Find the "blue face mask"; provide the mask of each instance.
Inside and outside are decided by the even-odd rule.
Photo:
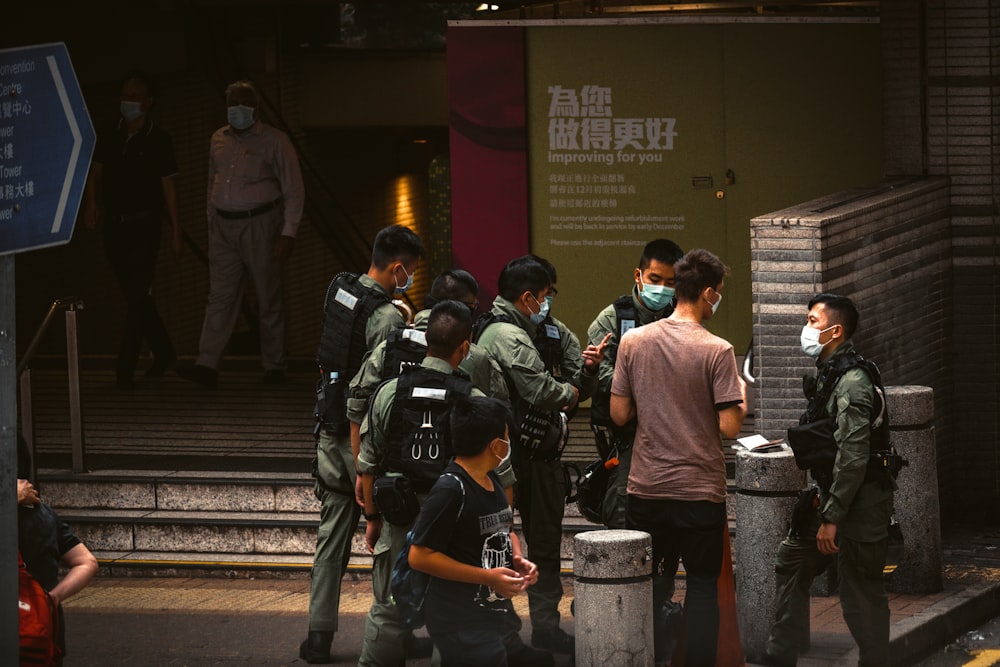
[[[673,300],[675,293],[675,288],[662,285],[644,284],[640,275],[639,281],[641,286],[640,297],[644,304],[652,311],[659,311],[667,307]]]
[[[412,286],[413,282],[413,275],[407,273],[405,267],[401,264],[399,268],[403,270],[404,273],[407,277],[405,284],[402,286],[396,285],[395,290],[400,293],[405,292]],[[395,279],[395,273],[394,275],[394,281]]]
[[[120,100],[120,111],[121,115],[126,121],[130,122],[135,120],[142,116],[141,103],[127,100]]]
[[[229,124],[236,130],[244,130],[250,128],[254,122],[254,116],[255,108],[243,105],[236,105],[234,106],[229,106],[227,110],[227,116]]]
[[[537,325],[542,323],[548,315],[551,307],[551,297],[545,297],[541,303],[532,295],[540,309],[539,313],[534,313],[530,314],[529,318],[531,322]]]

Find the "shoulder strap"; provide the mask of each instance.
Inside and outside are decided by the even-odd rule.
[[[483,334],[488,327],[495,323],[502,323],[515,324],[512,318],[505,314],[497,314],[491,311],[479,316],[473,325],[472,338],[472,343],[478,343]]]
[[[443,474],[453,478],[458,481],[461,491],[462,497],[459,511],[456,517],[456,523],[464,510],[465,496],[465,486],[463,481],[460,476],[450,472],[445,472]]]

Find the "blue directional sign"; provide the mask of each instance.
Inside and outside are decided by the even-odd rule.
[[[65,44],[49,44],[0,50],[0,255],[67,243],[71,239],[95,143],[95,134]]]

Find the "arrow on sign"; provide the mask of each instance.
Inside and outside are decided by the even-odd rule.
[[[56,234],[60,230],[73,177],[83,141],[78,124],[72,110],[63,80],[55,57],[50,55],[46,57],[47,62],[55,83],[55,87],[73,137],[73,147],[61,190],[54,221],[50,232]]]

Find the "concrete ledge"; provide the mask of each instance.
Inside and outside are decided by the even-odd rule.
[[[944,646],[963,633],[987,621],[1000,613],[1000,582],[992,582],[965,589],[953,589],[946,598],[918,613],[890,626],[890,652],[896,664],[908,664]],[[854,648],[835,663],[833,667],[852,667],[858,664],[858,648]]]

